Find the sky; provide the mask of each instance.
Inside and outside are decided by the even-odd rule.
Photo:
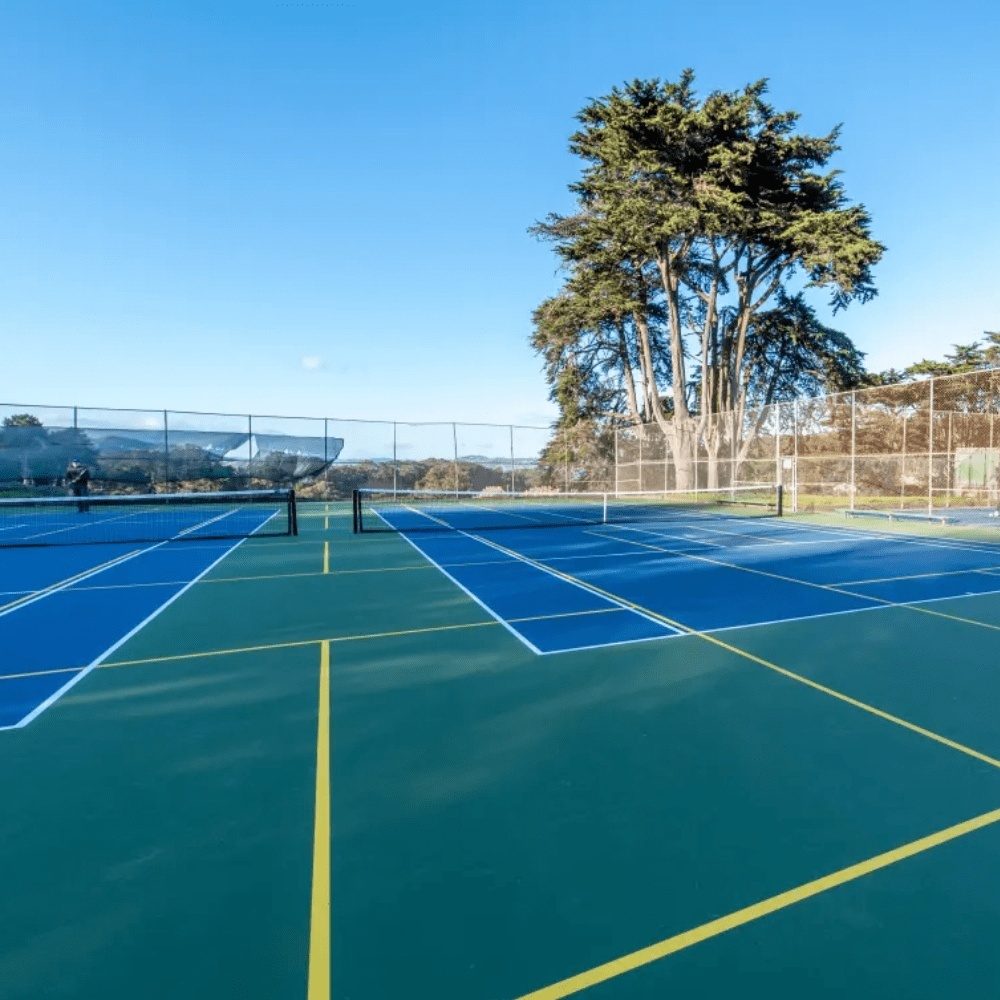
[[[732,3],[495,2],[269,3],[72,3],[4,3],[0,20],[0,401],[394,419],[548,423],[554,414],[538,359],[529,346],[531,310],[560,286],[556,260],[526,230],[548,213],[572,208],[568,186],[580,171],[566,144],[580,107],[632,77],[673,79],[692,66],[702,94],[768,77],[773,104],[802,113],[802,129],[819,135],[842,123],[842,150],[835,158],[850,200],[866,204],[887,254],[874,274],[880,295],[831,319],[867,353],[869,368],[900,367],[1000,327],[1000,93],[994,69],[1000,9],[989,3]]]

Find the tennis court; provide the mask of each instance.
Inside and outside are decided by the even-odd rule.
[[[431,998],[435,1000],[772,996],[995,996],[1000,988],[994,914],[1000,883],[1000,673],[1000,532],[995,521],[976,525],[789,513],[774,486],[691,495],[516,496],[359,491],[352,503],[218,500],[219,507],[17,508],[0,525],[2,676],[0,683],[3,825],[0,976],[5,996]]]

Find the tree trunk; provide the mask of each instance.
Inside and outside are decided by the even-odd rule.
[[[641,421],[635,387],[634,373],[629,355],[624,323],[624,321],[616,323],[618,335],[618,352],[622,369],[622,375],[626,391],[626,403],[630,417],[635,425],[639,425]]]

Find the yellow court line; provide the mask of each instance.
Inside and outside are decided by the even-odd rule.
[[[316,645],[322,642],[322,639],[311,639],[267,644],[198,652],[101,663],[100,668],[109,668],[206,658],[218,656],[286,649]]]
[[[200,580],[198,585],[240,582],[274,580],[310,577],[324,574],[320,571],[308,572],[217,577]],[[418,564],[420,565],[342,570],[331,570],[329,575],[350,575],[434,569],[431,564]],[[323,543],[328,546],[330,542]]]
[[[329,557],[330,553],[329,542],[325,540],[324,544],[323,561],[323,574],[329,574]]]
[[[647,965],[675,953],[830,890],[846,884],[1000,821],[999,808],[827,875],[603,964],[543,988],[521,996],[517,1000],[559,1000]]]
[[[53,583],[36,591],[29,592],[6,604],[0,606],[0,612],[7,611],[36,598],[63,587],[71,585],[74,580],[80,579],[108,568],[134,555],[141,550],[133,550],[118,556],[59,581]]]
[[[308,1000],[329,1000],[331,992],[331,877],[330,776],[330,644],[325,641],[321,643],[316,768],[314,833],[308,982]]]
[[[329,530],[329,516],[325,516],[324,519],[324,530]]]
[[[529,557],[517,554],[524,561],[601,596],[614,600],[684,633],[693,636],[766,668],[772,671],[884,720],[1000,769],[1000,761],[987,755],[836,690],[723,641],[716,636],[705,632],[700,632],[681,622],[601,588]],[[515,554],[512,550],[507,550],[496,542],[479,538],[485,544]]]
[[[601,532],[587,531],[586,533],[607,539],[610,538],[621,542],[716,565],[722,567],[740,571],[753,575],[757,575],[872,602],[886,607],[907,609],[918,613],[946,619],[995,631],[1000,631],[1000,626],[929,608],[916,603],[896,602],[881,598],[844,589],[836,585],[817,583],[711,558],[703,555],[672,549]],[[622,528],[628,530],[659,537],[655,532],[634,528]]]
[[[234,648],[229,648],[130,660],[117,661],[100,664],[105,668],[187,660],[308,646],[319,644],[325,641],[335,643],[423,634],[496,626],[500,623],[494,620],[419,628],[415,629],[356,634],[345,636],[292,641]]]
[[[196,582],[196,586],[212,585],[232,583],[306,578],[324,575],[322,571],[234,576],[206,577]],[[132,582],[125,584],[115,584],[74,587],[75,592],[103,591],[170,586],[182,586],[191,582],[187,580],[162,580],[150,582]],[[329,575],[350,575],[437,569],[432,564],[425,563],[420,565],[344,570],[330,570]],[[41,593],[41,591],[8,591],[7,594],[18,593],[23,600]],[[501,564],[499,560],[485,563],[453,564],[460,566]],[[0,610],[7,606],[0,605]]]
[[[138,659],[107,662],[100,664],[100,669],[135,666],[285,649],[309,646],[325,642],[329,644],[388,638],[497,626],[502,623],[493,619],[486,621],[427,627],[415,629],[356,634],[345,636],[293,641],[271,644],[212,650]],[[507,624],[512,624],[620,612],[628,609],[620,607],[611,607],[579,611],[506,619]],[[0,682],[34,677],[77,672],[82,667],[64,667],[5,675],[0,674]]]

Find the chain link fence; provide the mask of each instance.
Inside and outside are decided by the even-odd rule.
[[[554,427],[450,422],[402,422],[0,404],[0,491],[10,495],[64,493],[67,464],[76,460],[90,469],[94,491],[107,493],[227,490],[294,485],[303,498],[347,500],[354,488],[460,490],[625,492],[716,488],[778,482],[785,487],[791,511],[834,508],[933,509],[956,506],[995,507],[1000,496],[1000,369],[984,371],[798,400],[660,425]]]
[[[573,465],[572,450],[551,427],[445,422],[423,423],[191,412],[0,404],[0,491],[9,495],[65,493],[68,463],[76,461],[90,469],[92,490],[102,493],[205,491],[295,486],[301,497],[334,500],[349,498],[353,489],[361,487],[522,491],[581,488],[588,472]]]
[[[982,371],[779,403],[746,411],[668,423],[665,430],[654,424],[620,427],[614,433],[615,491],[684,488],[704,489],[774,482],[784,485],[793,510],[849,508],[936,510],[952,507],[996,507],[1000,498],[1000,369]]]

